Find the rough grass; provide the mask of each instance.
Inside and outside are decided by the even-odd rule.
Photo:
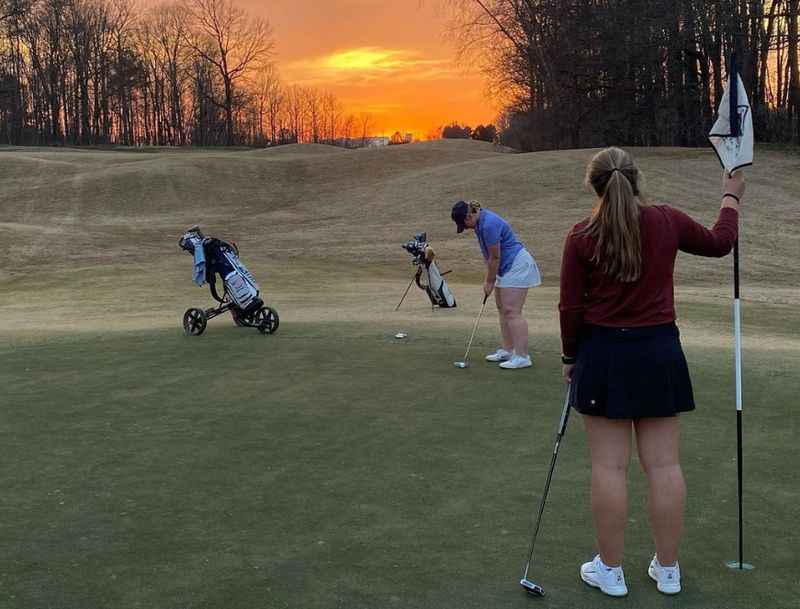
[[[587,454],[580,421],[574,418],[563,447],[533,571],[549,597],[527,599],[516,586],[528,543],[529,519],[541,492],[563,396],[558,371],[557,283],[563,235],[592,205],[580,182],[590,150],[508,155],[477,142],[438,142],[379,150],[346,151],[319,146],[235,151],[0,149],[0,380],[4,389],[0,419],[0,477],[0,607],[291,607],[599,607],[616,605],[577,581],[577,565],[592,556]],[[736,553],[735,431],[730,320],[730,260],[678,259],[678,314],[699,405],[684,424],[683,460],[690,491],[684,554],[685,590],[676,600],[657,596],[643,572],[652,551],[644,518],[642,477],[634,463],[626,566],[632,606],[744,609],[796,606],[795,549],[791,535],[798,513],[796,396],[800,393],[798,185],[796,155],[763,149],[749,174],[742,242],[745,391],[746,558],[757,565],[749,575],[731,573],[721,565]],[[489,311],[476,340],[473,368],[455,370],[480,302],[481,261],[472,237],[455,237],[448,208],[457,197],[475,198],[506,216],[536,255],[546,279],[527,304],[536,367],[510,376],[477,361],[496,344],[496,317]],[[198,221],[208,233],[234,240],[283,320],[278,335],[266,338],[216,318],[200,340],[183,338],[179,324],[184,308],[210,303],[208,293],[190,284],[190,258],[175,245],[184,228]],[[713,152],[697,150],[632,150],[647,176],[652,199],[672,202],[707,224],[714,220],[720,174]],[[458,310],[432,312],[415,288],[399,313],[392,312],[413,270],[399,243],[427,229],[460,304]],[[391,338],[399,329],[411,334],[406,342]]]

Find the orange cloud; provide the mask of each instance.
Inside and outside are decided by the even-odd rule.
[[[327,55],[293,62],[286,66],[286,71],[293,81],[305,84],[367,85],[379,80],[391,80],[395,82],[433,80],[453,77],[449,60],[425,58],[419,51],[400,49],[389,49],[371,46],[336,51]]]

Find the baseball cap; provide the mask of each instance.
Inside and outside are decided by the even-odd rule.
[[[469,212],[469,205],[463,200],[454,204],[451,213],[451,217],[457,226],[457,233],[462,233],[465,228],[464,221]]]

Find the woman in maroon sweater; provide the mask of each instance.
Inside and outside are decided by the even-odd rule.
[[[571,385],[570,405],[583,415],[592,461],[592,513],[600,554],[579,569],[582,580],[614,597],[627,594],[622,567],[625,524],[627,520],[627,473],[634,431],[639,459],[648,480],[648,508],[656,552],[648,570],[659,591],[669,594],[680,592],[680,573],[677,560],[686,492],[679,460],[679,413],[695,409],[688,370],[676,327],[673,294],[673,267],[678,250],[701,256],[725,257],[737,239],[739,200],[745,191],[742,173],[723,177],[722,202],[717,222],[710,231],[683,213],[666,205],[646,205],[641,194],[642,176],[626,151],[612,147],[597,154],[588,165],[586,180],[598,197],[590,217],[574,226],[566,238],[562,262],[560,310],[564,376]]]

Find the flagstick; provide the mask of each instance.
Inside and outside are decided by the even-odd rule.
[[[735,366],[736,388],[737,434],[737,468],[738,490],[738,510],[739,536],[738,541],[739,555],[739,569],[742,569],[743,561],[743,503],[742,499],[743,481],[742,446],[742,397],[741,374],[741,325],[739,281],[739,249],[738,238],[734,245],[734,315],[735,337]]]
[[[726,563],[729,568],[741,570],[751,570],[753,566],[743,562],[743,499],[742,400],[741,341],[740,290],[739,269],[739,243],[737,238],[733,249],[734,259],[733,263],[734,279],[734,324],[735,346],[735,392],[737,416],[737,454],[738,508],[738,561],[733,561]],[[730,58],[728,76],[729,81],[728,92],[729,105],[728,110],[730,137],[738,138],[742,136],[739,114],[738,89],[739,77],[738,73],[736,53],[732,52]]]
[[[743,442],[742,423],[742,380],[741,357],[741,329],[739,263],[739,245],[737,240],[734,244],[734,270],[734,323],[735,345],[735,388],[737,423],[737,469],[738,491],[738,561],[731,561],[726,564],[729,568],[741,570],[753,570],[753,565],[743,562],[743,455],[742,446]]]

